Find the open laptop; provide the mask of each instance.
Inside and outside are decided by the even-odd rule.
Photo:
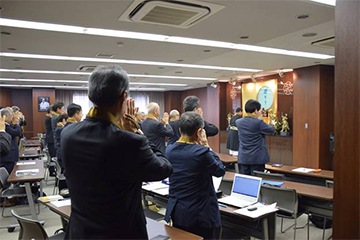
[[[251,176],[239,174],[235,174],[234,178],[231,192],[230,196],[225,197],[217,200],[218,202],[234,206],[241,208],[251,205],[258,202],[262,179],[258,177]]]

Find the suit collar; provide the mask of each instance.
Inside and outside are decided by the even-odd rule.
[[[153,115],[149,114],[148,114],[144,117],[147,119],[151,119],[157,121],[159,120]]]
[[[92,107],[89,112],[86,116],[88,118],[93,118],[108,121],[112,123],[120,129],[121,129],[121,127],[119,123],[117,121],[115,116],[111,113],[100,108],[96,107]]]

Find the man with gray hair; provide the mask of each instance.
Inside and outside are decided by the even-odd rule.
[[[147,137],[150,142],[153,143],[164,155],[166,146],[165,145],[165,137],[170,137],[173,135],[173,131],[171,126],[169,124],[169,116],[167,112],[165,112],[162,119],[158,120],[160,116],[160,108],[158,104],[154,102],[152,102],[148,104],[148,113],[145,117],[145,119],[141,124],[141,126],[142,130]]]
[[[168,145],[175,143],[178,139],[180,135],[179,129],[180,128],[176,127],[177,121],[180,117],[180,114],[178,110],[174,109],[170,111],[170,121],[169,123],[173,130],[173,134],[174,133],[171,137],[169,137],[168,141]]]
[[[171,165],[161,152],[154,147],[150,146],[146,137],[142,135],[135,117],[136,113],[134,106],[134,100],[127,98],[129,87],[129,78],[126,72],[116,65],[96,67],[89,78],[89,86],[88,95],[94,106],[89,112],[85,120],[81,122],[72,124],[62,130],[61,137],[61,151],[65,169],[66,180],[71,197],[71,215],[65,239],[147,239],[146,221],[141,202],[141,192],[142,182],[151,181],[159,181],[168,177],[172,172]]]

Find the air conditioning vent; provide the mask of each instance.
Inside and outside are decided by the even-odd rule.
[[[97,52],[96,57],[103,58],[113,58],[113,56],[115,55],[111,54],[98,53]]]
[[[205,19],[224,8],[224,6],[197,1],[190,1],[162,0],[135,0],[131,5],[119,19],[119,20],[123,21],[127,21],[153,24],[170,26],[183,28],[187,28]]]
[[[80,65],[76,70],[78,71],[87,72],[91,72],[98,66],[84,65]]]
[[[323,39],[317,40],[311,43],[312,45],[321,47],[326,48],[335,48],[335,36],[330,36],[332,37],[328,37]]]

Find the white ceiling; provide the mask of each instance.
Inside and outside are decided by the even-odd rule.
[[[311,42],[325,37],[334,36],[334,8],[305,0],[260,0],[202,1],[226,6],[222,11],[187,29],[140,23],[125,22],[117,20],[132,2],[128,0],[108,1],[68,1],[48,0],[46,1],[1,1],[1,18],[17,19],[32,21],[109,29],[142,32],[231,42],[301,51],[334,55],[334,49],[312,46]],[[115,59],[124,59],[156,61],[177,63],[180,58],[184,63],[261,69],[265,72],[285,68],[295,68],[319,64],[334,64],[334,59],[325,60],[261,53],[228,49],[138,40],[33,30],[19,28],[1,27],[1,31],[11,32],[11,35],[1,35],[1,52],[11,52],[68,56],[89,57],[95,58],[96,53],[113,54]],[[251,73],[199,69],[168,67],[161,69],[157,66],[120,64],[130,74],[141,74],[204,77],[214,77],[220,79],[228,78],[234,75],[247,75]],[[20,68],[24,69],[74,71],[81,65],[98,65],[104,63],[17,58],[21,61],[13,61],[13,58],[1,57],[1,68],[11,69]],[[58,79],[86,80],[87,76],[67,75],[16,73],[10,73],[0,72],[1,78]],[[132,82],[181,83],[189,84],[189,88],[204,86],[211,81],[145,78],[131,78]],[[305,38],[301,35],[314,31],[318,36]],[[309,18],[300,20],[295,17],[302,14],[310,14]],[[167,87],[166,90],[183,90],[184,87]],[[239,37],[245,35],[249,36],[249,40],[241,40]],[[122,47],[117,47],[117,42],[124,42]],[[11,51],[7,49],[15,47],[16,51]],[[203,52],[210,48],[210,53]],[[0,85],[8,82],[0,81]],[[46,85],[50,83],[35,83]]]

